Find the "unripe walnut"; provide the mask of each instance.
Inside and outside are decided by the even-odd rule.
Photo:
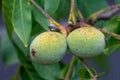
[[[81,27],[83,28],[79,28],[73,31],[69,34],[67,38],[68,46],[71,52],[75,55],[82,58],[86,58],[93,57],[98,55],[102,52],[105,47],[105,37],[103,33],[93,27]]]
[[[66,39],[63,35],[57,32],[45,32],[41,34],[36,37],[32,42],[30,46],[30,56],[33,61],[40,64],[53,64],[59,62],[64,56],[67,48],[67,44]]]

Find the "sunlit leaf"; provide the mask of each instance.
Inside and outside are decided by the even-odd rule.
[[[13,22],[13,26],[15,31],[26,47],[28,46],[28,43],[30,36],[32,24],[31,23],[31,7],[29,1],[30,0],[14,0],[12,16],[14,16],[12,18]]]

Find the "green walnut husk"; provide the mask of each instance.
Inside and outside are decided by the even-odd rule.
[[[67,48],[67,44],[66,39],[63,35],[57,32],[45,32],[41,34],[36,37],[32,42],[30,46],[30,56],[33,61],[40,64],[53,64],[59,62],[64,56]]]
[[[73,31],[69,34],[67,38],[68,46],[70,50],[72,53],[73,54],[79,57],[83,58],[87,58],[94,57],[100,55],[105,47],[105,38],[104,34],[100,31],[96,29],[93,27],[92,27],[88,26],[90,27],[85,27],[79,28]]]

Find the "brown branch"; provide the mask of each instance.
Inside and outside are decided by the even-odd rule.
[[[110,9],[112,10],[108,12],[100,15],[98,16],[97,20],[107,20],[111,18],[112,16],[116,15],[119,10],[120,12],[120,9],[118,8],[113,8],[115,9]]]
[[[97,80],[97,76],[93,74],[91,70],[90,70],[88,66],[82,58],[79,58],[79,60],[80,60],[82,64],[88,72],[93,79],[93,80]]]
[[[118,8],[120,8],[120,4],[115,4],[117,5],[113,5],[98,11],[98,12],[95,13],[90,16],[89,18],[91,21],[91,23],[94,23],[98,20],[104,20],[110,18],[117,13],[120,9]],[[105,13],[106,11],[107,13]],[[110,10],[111,11],[109,11],[109,10]],[[108,12],[107,12],[107,11],[108,11]]]
[[[113,32],[112,32],[105,30],[98,28],[97,29],[104,33],[109,34],[116,38],[116,39],[120,40],[120,35]]]
[[[52,18],[40,7],[34,0],[30,0],[32,4],[38,8],[44,15],[48,20],[52,20]]]

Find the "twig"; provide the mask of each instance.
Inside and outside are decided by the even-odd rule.
[[[52,20],[52,18],[40,7],[34,0],[30,0],[32,4],[38,8],[45,16],[48,20]]]
[[[116,39],[120,40],[120,35],[113,32],[112,32],[105,30],[98,28],[97,29],[104,33],[109,34],[116,38]]]
[[[68,21],[70,22],[70,21],[75,24],[75,16],[74,12],[75,6],[75,0],[71,0],[71,5],[69,17]]]
[[[67,36],[67,33],[65,28],[63,27],[65,26],[63,26],[58,23],[51,17],[38,5],[34,0],[30,0],[31,3],[41,11],[51,24],[54,24],[60,31],[64,36]]]
[[[71,70],[73,66],[73,64],[75,60],[75,56],[73,55],[71,60],[69,64],[69,68],[68,69],[64,80],[69,80],[69,75],[70,77]]]
[[[91,15],[89,18],[93,24],[94,22],[98,20],[102,20],[103,18],[100,17],[103,17],[102,14],[110,9],[112,9],[113,10],[113,12],[111,12],[111,15],[108,16],[110,17],[116,13],[116,14],[120,6],[120,4],[113,5],[108,7],[101,10],[100,10],[97,12]],[[116,9],[116,11],[114,9]],[[118,9],[117,8],[118,8]],[[109,13],[109,12],[108,12]],[[105,17],[105,16],[104,16]],[[104,19],[105,19],[105,18]]]
[[[81,18],[79,19],[83,19],[84,18],[80,10],[77,8],[78,16]]]
[[[68,22],[68,24],[66,28],[67,32],[68,33],[75,29],[75,28],[74,24],[75,26],[77,21],[78,24],[78,22],[77,18],[79,18],[79,20],[84,18],[83,17],[79,9],[78,8],[75,0],[71,0],[71,5],[69,17]]]
[[[100,29],[102,28],[97,28],[94,26],[91,27],[93,27],[99,30],[104,33],[108,34],[114,37],[119,40],[120,40],[120,35],[113,32],[111,32],[106,30]],[[87,27],[91,25],[83,23],[83,24],[80,25],[86,27]]]
[[[109,19],[117,13],[120,9],[118,8],[113,8],[115,9],[111,9],[109,12],[99,15],[97,19],[98,20],[108,20]]]
[[[82,58],[79,58],[79,60],[80,60],[82,64],[88,72],[93,79],[93,80],[97,80],[97,79],[96,75],[93,74],[91,70],[90,70],[88,66]]]

